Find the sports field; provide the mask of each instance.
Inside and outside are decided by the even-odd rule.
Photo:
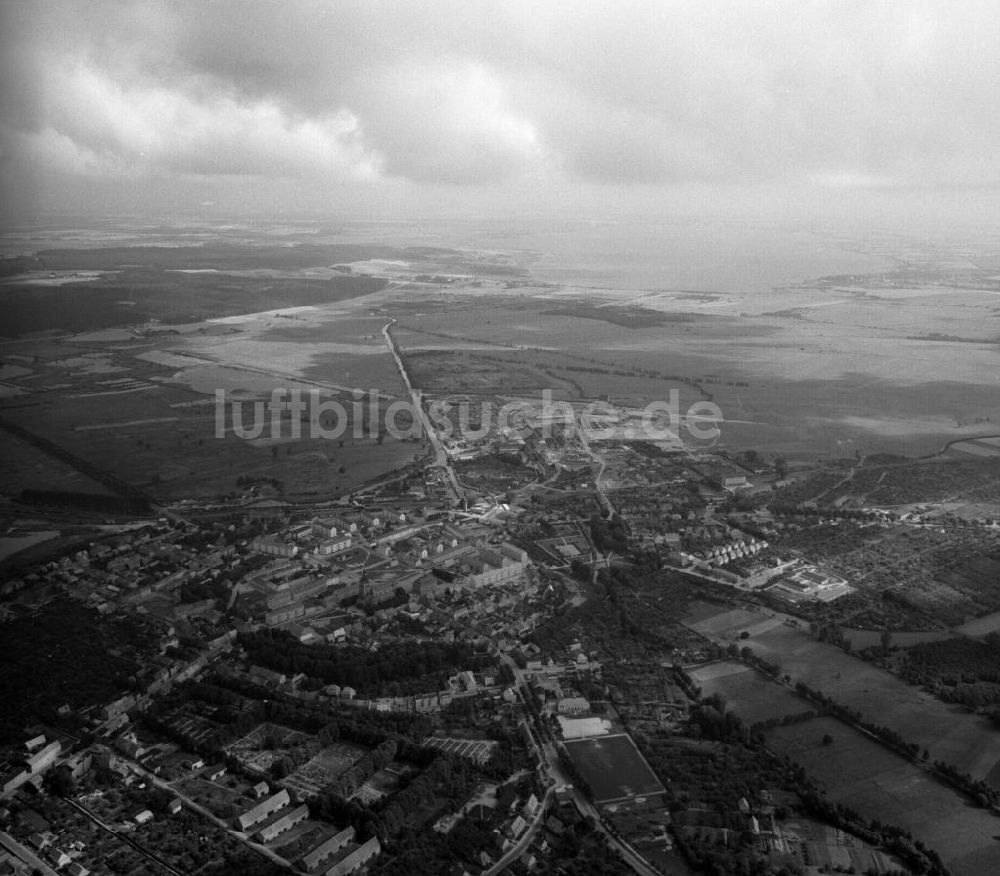
[[[611,735],[571,741],[565,743],[568,752],[592,790],[595,802],[602,803],[661,793],[665,790],[627,733]]]

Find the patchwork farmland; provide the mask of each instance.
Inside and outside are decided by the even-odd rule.
[[[871,663],[866,662],[828,643],[818,641],[808,631],[779,622],[781,617],[769,618],[767,614],[756,613],[757,623],[743,610],[726,611],[719,609],[715,615],[685,622],[721,642],[736,641],[751,648],[756,655],[780,666],[782,672],[858,712],[868,721],[895,730],[906,740],[928,750],[931,760],[940,760],[972,775],[974,779],[995,782],[1000,762],[1000,736],[985,717],[967,713],[962,707],[944,702]],[[747,639],[737,638],[741,631],[750,631]],[[737,691],[736,696],[749,694]]]
[[[1000,819],[985,809],[975,807],[950,787],[935,779],[930,773],[833,718],[823,717],[774,729],[767,734],[768,747],[800,764],[809,775],[822,783],[832,801],[845,804],[865,816],[904,827],[938,852],[952,873],[970,875],[1000,872]],[[824,745],[824,736],[833,740]]]

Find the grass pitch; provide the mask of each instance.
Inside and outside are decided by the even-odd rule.
[[[565,742],[567,750],[591,788],[596,802],[603,803],[635,797],[663,793],[664,788],[638,750],[630,736],[626,733]]]

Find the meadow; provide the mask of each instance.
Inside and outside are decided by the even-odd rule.
[[[995,612],[979,618],[960,627],[956,628],[955,632],[964,635],[979,637],[980,636],[985,636],[992,632],[1000,631],[1000,612]]]
[[[782,672],[860,713],[865,720],[896,730],[906,741],[927,749],[932,759],[951,764],[978,779],[986,777],[1000,761],[1000,735],[986,718],[968,713],[961,707],[943,702],[875,665],[848,654],[839,648],[813,638],[808,631],[780,623],[752,634],[740,643],[751,648],[756,655],[780,666]],[[720,611],[716,625],[724,625],[732,613]],[[746,621],[739,619],[738,627],[742,628]]]
[[[270,446],[255,454],[230,446],[222,457],[200,444],[211,425],[208,412],[165,410],[160,398],[183,385],[205,396],[221,385],[257,392],[276,386],[372,387],[396,396],[402,387],[379,332],[390,317],[398,317],[397,338],[420,387],[443,395],[458,391],[531,395],[546,387],[567,398],[603,398],[638,407],[680,391],[682,407],[709,396],[724,413],[723,446],[816,456],[845,455],[877,445],[906,452],[938,449],[945,439],[977,434],[975,420],[994,414],[981,385],[993,349],[983,333],[996,298],[974,288],[887,288],[874,297],[864,286],[826,282],[745,292],[733,290],[604,289],[531,285],[490,277],[489,265],[512,266],[518,259],[424,248],[221,246],[46,252],[46,269],[118,271],[86,282],[48,287],[4,286],[14,310],[13,332],[39,328],[80,329],[136,325],[156,317],[164,336],[136,340],[127,333],[75,335],[72,343],[37,342],[62,348],[62,359],[99,352],[109,354],[108,379],[134,377],[128,394],[86,390],[92,404],[83,412],[69,403],[66,374],[53,370],[9,382],[27,394],[6,404],[44,404],[23,416],[50,438],[90,424],[96,410],[122,413],[104,424],[124,423],[113,441],[107,428],[90,433],[86,450],[105,462],[118,461],[129,477],[172,497],[216,494],[241,474],[282,480],[294,495],[349,491],[363,479],[400,467],[412,448],[365,447],[332,455],[322,444],[282,446],[280,466]],[[138,347],[183,358],[158,370],[115,359]],[[954,344],[926,334],[927,315],[956,323],[950,334],[970,339],[956,358]],[[367,262],[355,261],[352,275],[330,271],[329,264],[376,255],[381,278],[357,276]],[[414,278],[447,269],[439,283]],[[454,274],[474,264],[479,280]],[[186,433],[197,439],[165,438],[159,433]],[[17,346],[30,360],[35,348]]]
[[[491,355],[506,353],[538,368],[543,355],[551,372],[574,381],[584,397],[610,396],[623,403],[641,403],[695,383],[721,406],[728,420],[723,439],[732,447],[760,447],[812,456],[846,455],[875,446],[915,455],[939,449],[946,440],[983,434],[985,417],[1000,418],[1000,410],[982,390],[984,377],[994,366],[995,349],[981,321],[992,314],[996,296],[974,289],[895,289],[876,300],[864,289],[817,285],[721,295],[577,288],[512,289],[506,294],[460,287],[434,290],[432,301],[403,299],[400,288],[376,296],[412,335],[412,350],[437,350],[476,345]],[[920,336],[917,328],[940,320],[958,322],[976,341],[961,344],[962,356],[954,356],[956,344]]]
[[[94,333],[13,344],[25,372],[16,379],[26,394],[8,403],[3,416],[87,462],[163,499],[206,498],[239,493],[241,484],[280,482],[283,498],[328,498],[349,492],[369,480],[412,463],[423,451],[422,444],[378,436],[358,423],[350,389],[364,387],[363,422],[369,422],[368,392],[375,387],[383,392],[382,408],[404,391],[380,330],[387,320],[343,307],[311,307],[230,317],[169,329],[154,337]],[[347,413],[343,433],[327,440],[311,434],[308,412],[295,439],[289,414],[283,414],[277,435],[272,433],[270,413],[261,439],[241,440],[233,433],[231,408],[225,409],[225,436],[218,438],[214,392],[224,388],[228,398],[268,401],[273,390],[300,390],[304,399],[317,390],[324,400],[336,399]],[[4,433],[3,489],[12,497],[27,488],[106,493],[106,489],[42,452]],[[244,427],[254,425],[250,405]],[[404,431],[408,424],[402,416],[397,423]],[[328,429],[338,423],[325,418]]]
[[[240,493],[238,479],[249,479],[249,483],[280,481],[284,497],[324,497],[345,493],[372,478],[411,463],[422,445],[387,437],[380,445],[375,434],[354,438],[353,422],[342,437],[333,441],[310,436],[309,423],[302,423],[301,438],[292,438],[289,419],[283,419],[279,439],[240,440],[232,431],[231,412],[227,412],[227,433],[217,438],[215,405],[185,405],[202,397],[177,385],[153,384],[139,393],[123,393],[96,407],[92,398],[63,395],[44,404],[8,412],[7,417],[34,433],[57,438],[58,445],[88,462],[162,498],[198,498]],[[29,483],[23,475],[10,481],[11,486]],[[91,492],[82,481],[79,489]]]
[[[689,675],[700,688],[703,697],[718,695],[724,700],[728,709],[738,714],[743,722],[750,725],[787,716],[801,714],[814,708],[812,704],[796,695],[790,690],[769,680],[752,668],[740,663],[729,661],[722,661],[693,669]]]
[[[14,435],[2,432],[0,436],[0,484],[7,495],[18,495],[23,489],[65,490],[102,495],[110,494],[105,486],[80,473],[63,461],[57,460]]]
[[[776,728],[767,733],[768,747],[800,764],[810,776],[823,784],[832,800],[850,807],[867,817],[903,827],[937,851],[955,876],[973,876],[1000,871],[1000,843],[995,839],[1000,832],[1000,819],[988,811],[977,807],[926,771],[833,718],[817,718],[805,722]],[[828,745],[822,741],[826,735],[833,739]]]
[[[995,815],[973,805],[966,798],[922,768],[831,716],[813,718],[770,729],[765,735],[768,748],[795,761],[826,788],[831,799],[851,807],[866,817],[904,827],[939,852],[955,874],[976,874],[990,872],[1000,864],[1000,850],[994,837],[1000,832],[1000,822]],[[814,705],[739,663],[724,661],[697,668],[691,674],[705,696],[717,694],[748,724],[810,711]],[[910,726],[924,722],[923,715],[914,712]]]

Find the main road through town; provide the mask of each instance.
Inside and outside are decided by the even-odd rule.
[[[577,433],[582,449],[591,457],[594,462],[599,464],[599,469],[595,477],[594,486],[599,502],[606,511],[609,519],[614,517],[616,513],[615,509],[601,485],[601,480],[606,468],[606,462],[603,457],[592,449],[587,437],[587,432],[589,425],[584,419],[584,415],[579,413],[574,416]]]
[[[593,819],[595,828],[602,834],[610,847],[619,852],[624,862],[639,876],[662,876],[661,872],[652,865],[627,842],[621,837],[609,831],[599,811],[581,791],[573,786],[571,780],[562,769],[554,741],[548,740],[539,740],[530,726],[530,713],[525,699],[531,695],[521,670],[509,655],[503,654],[502,658],[514,674],[516,692],[525,714],[524,721],[528,727],[528,733],[538,756],[546,764],[546,772],[553,782],[546,791],[545,798],[538,814],[517,844],[483,874],[483,876],[495,876],[503,871],[516,858],[525,852],[543,824],[543,814],[557,789],[567,787],[579,811]]]

